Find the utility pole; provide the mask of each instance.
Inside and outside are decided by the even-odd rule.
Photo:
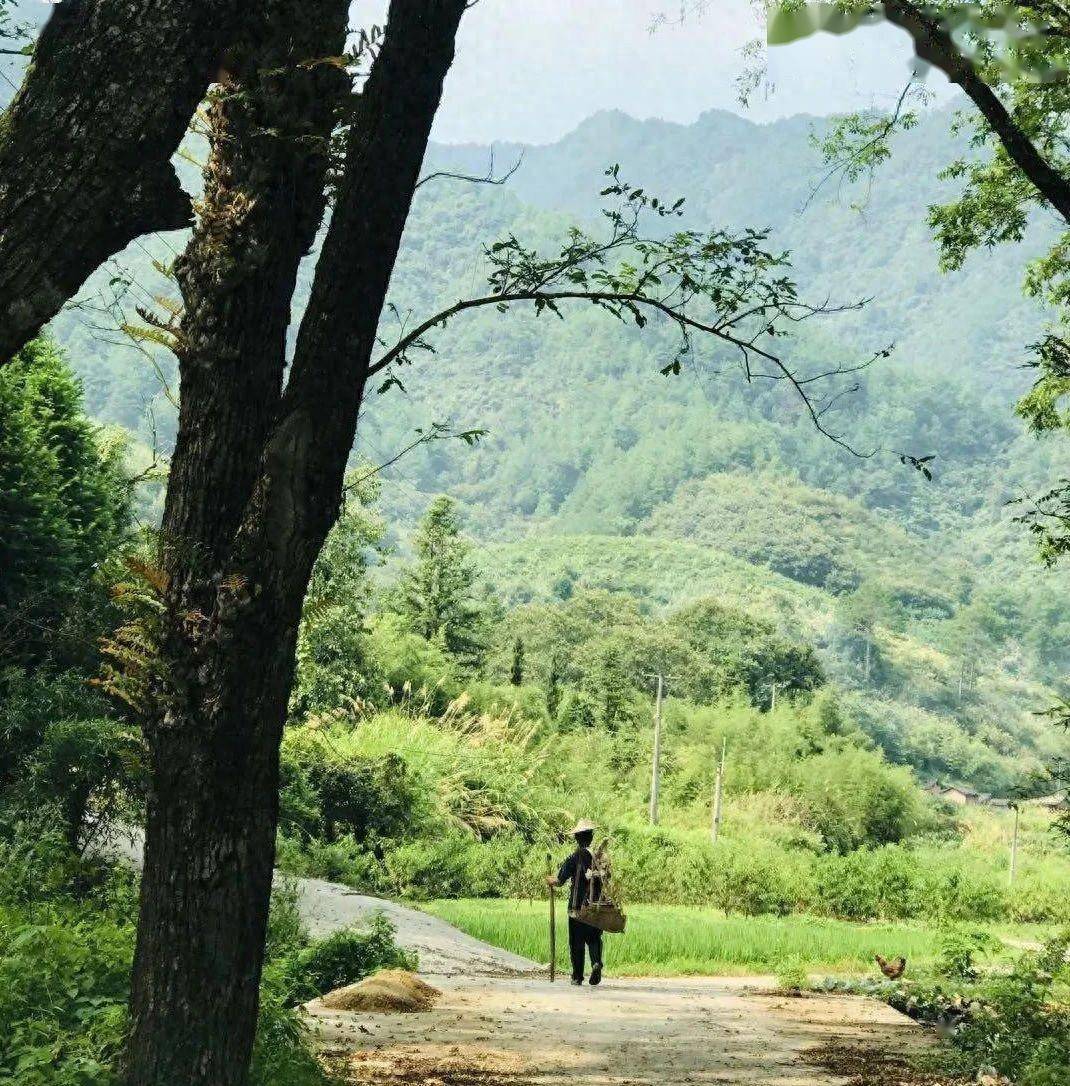
[[[718,841],[722,812],[723,782],[726,754],[726,738],[723,738],[721,756],[717,771],[714,790],[711,832],[711,839],[714,844]]]
[[[778,689],[790,685],[786,682],[779,683],[774,681],[769,684],[771,692],[771,701],[770,712],[774,713],[776,709],[776,701]]]
[[[655,708],[655,722],[653,756],[649,810],[649,820],[652,825],[658,825],[658,804],[660,781],[660,770],[662,707],[664,679],[662,674],[658,672]]]
[[[1011,805],[1014,812],[1014,823],[1010,855],[1009,872],[1009,885],[1013,886],[1016,876],[1019,830],[1019,806],[1017,802]]]

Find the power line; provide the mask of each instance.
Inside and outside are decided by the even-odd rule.
[[[153,232],[153,236],[162,244],[169,249],[173,256],[177,258],[181,255],[177,249],[161,234],[158,232]]]

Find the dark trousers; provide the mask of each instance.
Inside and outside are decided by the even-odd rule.
[[[599,929],[570,917],[568,923],[569,945],[572,974],[573,979],[582,980],[584,976],[585,948],[589,953],[592,968],[602,964],[602,931]]]

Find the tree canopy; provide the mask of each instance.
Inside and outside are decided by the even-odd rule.
[[[52,340],[42,339],[26,347],[0,374],[0,515],[5,527],[0,539],[0,565],[5,570],[0,586],[0,646],[6,659],[32,662],[59,648],[64,617],[92,595],[92,583],[127,531],[131,490],[123,470],[125,442],[118,434],[105,432],[84,415],[81,386]],[[66,649],[84,657],[72,643]]]

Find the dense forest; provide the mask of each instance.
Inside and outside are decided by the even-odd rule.
[[[778,385],[748,384],[730,358],[700,344],[677,377],[658,373],[676,348],[669,331],[630,329],[593,308],[557,320],[483,311],[460,316],[389,390],[367,403],[355,456],[383,464],[436,423],[487,433],[475,447],[451,440],[422,444],[381,473],[389,542],[405,550],[407,533],[433,495],[447,491],[462,504],[485,580],[506,606],[565,598],[577,587],[627,594],[649,615],[711,595],[816,648],[861,727],[898,763],[1001,795],[1032,786],[1058,739],[1034,714],[1056,694],[1070,656],[1069,598],[1060,576],[1042,569],[1010,502],[1041,491],[1065,470],[1063,448],[1028,436],[1011,409],[1030,379],[1022,369],[1025,344],[1038,334],[1044,312],[1019,292],[1013,253],[999,249],[946,276],[914,207],[941,194],[932,169],[956,149],[943,111],[904,135],[890,166],[870,183],[824,184],[815,146],[825,123],[803,117],[760,127],[725,113],[710,113],[689,127],[604,113],[556,144],[542,147],[433,147],[425,172],[485,173],[488,162],[521,165],[502,187],[435,178],[418,190],[381,331],[383,338],[477,288],[485,273],[484,245],[511,234],[548,249],[573,221],[595,217],[607,163],[668,197],[686,193],[686,221],[696,225],[768,225],[791,256],[803,295],[868,300],[865,308],[800,325],[794,350],[805,358],[837,364],[894,345],[891,355],[834,387],[833,425],[864,458],[831,444]],[[148,239],[100,274],[56,325],[57,339],[84,380],[89,413],[135,434],[134,461],[140,469],[168,450],[174,415],[173,362],[137,314],[138,304],[164,314],[174,288],[164,275],[180,239]],[[935,456],[932,481],[900,462],[900,453]],[[138,497],[147,522],[159,514],[148,485]],[[760,162],[765,184],[747,183]],[[957,335],[944,335],[951,314]]]

